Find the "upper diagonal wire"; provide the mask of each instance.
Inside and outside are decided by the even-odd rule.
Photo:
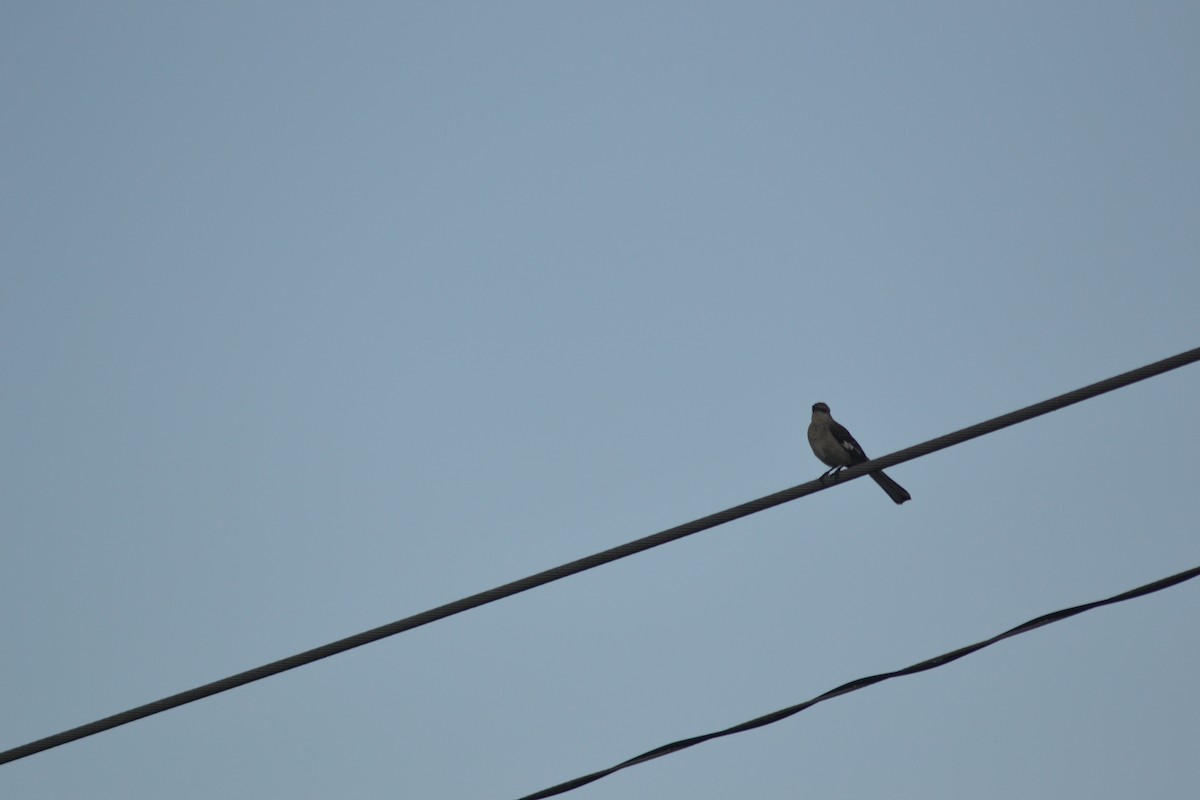
[[[609,549],[437,607],[391,623],[197,687],[0,752],[1,765],[314,662],[600,566],[829,488],[834,484],[813,480]],[[1176,355],[1112,377],[842,471],[837,484],[857,479],[871,472],[897,465],[1195,362],[1200,360],[1200,347]]]

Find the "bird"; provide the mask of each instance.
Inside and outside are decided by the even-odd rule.
[[[862,448],[848,430],[831,417],[829,406],[822,401],[812,405],[812,420],[807,431],[808,440],[815,456],[830,468],[821,477],[822,482],[832,471],[835,478],[842,468],[863,463],[869,460]],[[889,496],[898,505],[911,499],[911,494],[882,471],[876,471],[868,474]]]

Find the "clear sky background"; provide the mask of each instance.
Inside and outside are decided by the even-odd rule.
[[[823,400],[876,456],[1200,345],[1200,11],[1196,3],[7,3],[0,12],[0,404],[0,603],[4,607],[0,748],[7,748],[301,651],[816,477],[823,470],[804,440],[811,403]],[[0,767],[5,798],[510,798],[814,696],[850,679],[911,664],[1065,606],[1101,598],[1196,565],[1200,367],[1193,366],[891,470],[915,499],[901,508],[863,480],[257,684]],[[771,726],[636,767],[568,795],[576,798],[1189,797],[1200,779],[1200,585],[1188,585],[1051,626],[924,675],[884,683]]]

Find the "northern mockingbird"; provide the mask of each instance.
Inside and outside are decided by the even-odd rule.
[[[831,468],[821,476],[822,480],[833,471],[835,479],[842,468],[859,464],[869,460],[862,448],[848,431],[831,417],[828,405],[822,402],[812,405],[812,420],[807,431],[808,440],[816,457]],[[897,505],[911,499],[911,494],[880,470],[868,474],[889,496]]]

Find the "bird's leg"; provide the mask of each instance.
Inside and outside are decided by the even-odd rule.
[[[824,485],[825,479],[832,472],[836,469],[836,467],[832,467],[821,475],[819,479],[822,485]]]

